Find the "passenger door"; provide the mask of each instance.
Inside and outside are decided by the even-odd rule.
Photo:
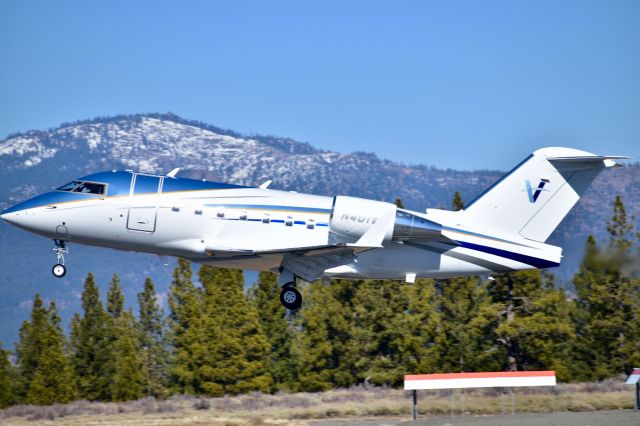
[[[133,187],[131,196],[127,222],[127,228],[133,230],[151,232],[155,232],[158,204],[158,195],[161,181],[161,177],[137,174],[134,177]]]

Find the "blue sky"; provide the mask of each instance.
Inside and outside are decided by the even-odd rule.
[[[168,111],[237,131],[288,136],[324,149],[341,151],[370,150],[382,157],[398,161],[462,169],[507,169],[540,146],[563,145],[609,154],[640,155],[640,1],[393,1],[294,1],[47,1],[3,0],[0,5],[0,139],[13,132],[52,127],[62,122],[113,114]]]

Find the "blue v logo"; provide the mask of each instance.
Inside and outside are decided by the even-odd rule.
[[[544,189],[545,184],[551,182],[547,179],[541,179],[536,189],[534,189],[531,184],[530,180],[525,180],[526,188],[530,203],[535,203]]]

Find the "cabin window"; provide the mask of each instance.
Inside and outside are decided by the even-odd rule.
[[[57,189],[57,190],[61,191],[65,191],[79,193],[84,193],[98,195],[104,195],[105,193],[106,185],[101,183],[78,181],[73,181],[69,183]]]
[[[287,216],[287,217],[285,221],[285,225],[288,226],[292,226],[293,224],[293,218],[291,216]]]

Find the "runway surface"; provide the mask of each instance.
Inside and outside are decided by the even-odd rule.
[[[640,426],[640,412],[632,410],[615,410],[611,411],[569,412],[545,413],[527,413],[511,415],[479,416],[468,415],[464,417],[460,416],[453,417],[447,416],[423,416],[418,418],[417,423],[405,418],[357,420],[346,419],[342,420],[326,420],[309,422],[309,425],[322,426],[408,426],[455,426],[459,425],[470,426],[538,426],[542,425],[555,426]]]

